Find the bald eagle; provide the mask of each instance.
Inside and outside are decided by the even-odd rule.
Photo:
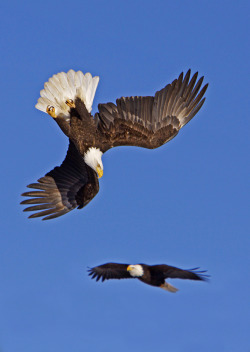
[[[102,278],[102,282],[106,280],[113,279],[137,278],[141,281],[149,285],[159,287],[170,292],[174,293],[179,290],[165,281],[165,279],[170,278],[174,278],[207,281],[208,275],[203,274],[207,271],[198,271],[199,268],[195,268],[188,270],[183,270],[176,267],[171,266],[163,264],[157,265],[135,264],[136,265],[113,263],[107,263],[90,269],[88,271],[92,279],[96,278],[96,282],[97,281]]]
[[[20,204],[30,205],[23,211],[35,211],[29,218],[44,217],[43,220],[56,218],[76,208],[80,209],[87,205],[99,191],[99,183],[98,178],[102,177],[103,173],[102,155],[112,147],[121,146],[135,146],[153,149],[159,147],[177,135],[180,129],[192,119],[201,108],[205,100],[204,96],[208,83],[202,87],[203,76],[197,82],[198,72],[190,78],[191,70],[187,72],[185,76],[181,73],[178,78],[161,90],[156,92],[154,96],[138,97],[123,97],[116,100],[116,105],[112,103],[98,104],[98,111],[93,118],[91,114],[92,105],[99,78],[93,76],[89,73],[84,74],[80,71],[76,72],[71,70],[66,73],[62,72],[52,76],[41,91],[36,108],[50,115],[69,139],[69,145],[66,157],[61,166],[56,167],[35,183],[30,184],[26,187],[37,190],[23,193],[22,196],[29,197]]]

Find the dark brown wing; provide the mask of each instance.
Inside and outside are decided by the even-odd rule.
[[[38,183],[34,183],[26,186],[37,190],[23,193],[22,196],[31,197],[31,199],[24,200],[20,203],[33,205],[23,210],[26,211],[34,211],[36,212],[28,217],[33,218],[44,216],[43,221],[61,216],[77,207],[82,208],[89,203],[92,198],[99,192],[99,182],[96,174],[84,161],[72,142],[70,142],[66,157],[60,167],[55,167],[54,169],[38,180]]]
[[[98,128],[102,133],[106,141],[104,151],[112,147],[126,145],[143,147],[152,149],[160,146],[170,140],[177,135],[180,129],[195,116],[202,106],[205,100],[203,97],[207,88],[208,83],[200,90],[204,76],[197,81],[198,72],[190,79],[191,70],[189,70],[183,79],[183,73],[180,74],[179,78],[175,80],[164,88],[156,93],[154,97],[130,97],[117,99],[116,104],[110,103],[98,105],[99,111],[95,116],[95,120]]]
[[[162,273],[165,279],[170,278],[188,279],[193,280],[200,280],[205,281],[210,276],[203,274],[207,271],[198,271],[199,268],[195,268],[187,270],[183,270],[176,267],[166,265],[162,264],[163,265],[157,265],[151,266],[151,271],[156,271]]]
[[[128,271],[127,270],[128,264],[108,263],[89,269],[88,272],[92,279],[96,278],[97,282],[101,277],[102,281],[102,282],[106,280],[113,279],[119,279],[132,278]]]

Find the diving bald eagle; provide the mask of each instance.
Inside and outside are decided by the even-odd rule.
[[[88,271],[92,279],[96,278],[96,282],[101,278],[103,283],[103,281],[111,279],[115,279],[136,278],[145,283],[149,285],[159,287],[170,292],[174,293],[179,290],[165,281],[165,279],[170,278],[174,278],[194,280],[207,281],[208,275],[203,274],[207,271],[196,271],[200,268],[195,268],[188,270],[183,270],[176,267],[171,266],[163,264],[161,265],[154,265],[138,264],[134,265],[114,263],[107,263],[90,269]]]
[[[23,193],[22,196],[31,197],[20,203],[31,205],[23,211],[36,211],[28,218],[44,217],[43,220],[51,219],[63,215],[75,208],[81,209],[89,203],[98,192],[99,188],[98,180],[103,174],[102,155],[112,147],[121,146],[135,146],[153,149],[159,147],[177,135],[180,129],[192,119],[201,108],[205,100],[204,96],[208,83],[202,87],[203,76],[197,82],[198,72],[190,79],[191,69],[184,76],[182,72],[178,78],[161,90],[156,92],[154,96],[138,97],[123,97],[116,100],[116,105],[112,103],[98,104],[98,111],[93,118],[91,114],[92,105],[99,78],[93,76],[89,73],[84,74],[80,71],[76,72],[71,70],[66,73],[62,72],[54,75],[45,84],[37,103],[36,108],[49,114],[55,121],[69,139],[69,146],[66,157],[61,166],[56,167],[35,183],[30,184],[26,187],[37,190]]]

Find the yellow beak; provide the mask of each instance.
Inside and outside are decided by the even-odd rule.
[[[130,265],[127,267],[127,271],[131,271],[132,269]]]
[[[103,175],[103,170],[98,166],[97,165],[96,171],[98,175],[98,178],[101,178]]]

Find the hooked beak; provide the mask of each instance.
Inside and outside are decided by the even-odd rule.
[[[101,178],[103,175],[103,171],[98,165],[96,168],[97,175],[98,173],[98,178]]]
[[[130,265],[127,267],[127,271],[131,271],[132,269]]]

